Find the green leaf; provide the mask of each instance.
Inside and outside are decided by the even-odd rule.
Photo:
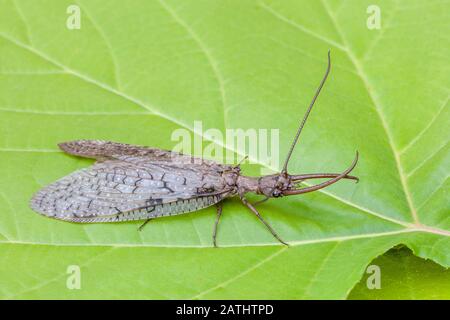
[[[450,289],[448,284],[450,283],[450,271],[431,261],[422,259],[415,256],[407,248],[400,248],[398,249],[392,249],[382,256],[374,260],[371,265],[379,266],[381,275],[380,282],[381,287],[378,289],[368,289],[366,284],[367,280],[370,275],[366,275],[352,291],[348,299],[444,299],[448,300],[450,297]]]
[[[381,30],[368,30],[366,23],[370,1],[183,1],[77,1],[81,9],[81,30],[68,30],[66,9],[74,1],[2,1],[0,15],[0,260],[0,297],[7,298],[332,298],[344,299],[362,276],[369,262],[397,244],[406,244],[417,255],[448,267],[450,263],[449,175],[450,153],[448,129],[450,125],[448,59],[449,39],[440,35],[449,33],[447,2],[402,1],[380,1]],[[196,213],[154,220],[138,233],[138,223],[78,225],[44,218],[28,208],[29,199],[40,187],[93,162],[64,155],[55,147],[58,142],[77,139],[104,139],[171,149],[178,143],[170,138],[176,128],[193,129],[194,121],[202,121],[203,128],[280,129],[280,160],[285,156],[298,123],[325,71],[327,50],[331,47],[333,68],[289,165],[291,173],[341,171],[350,164],[357,149],[361,159],[355,171],[361,183],[341,182],[320,192],[268,201],[257,207],[283,239],[291,244],[289,249],[278,244],[259,221],[237,199],[226,201],[218,236],[219,249],[211,248],[211,233],[215,215],[213,207]],[[81,267],[81,290],[66,289],[67,269],[71,264]],[[202,134],[203,141],[232,149],[240,161],[246,150],[237,149],[211,135]],[[257,175],[267,163],[242,166],[245,174]]]

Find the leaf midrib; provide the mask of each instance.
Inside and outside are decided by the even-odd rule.
[[[295,247],[298,246],[319,244],[321,243],[350,241],[351,240],[383,237],[414,233],[428,233],[436,235],[450,236],[450,232],[443,230],[424,226],[416,228],[412,227],[405,228],[401,228],[397,230],[375,233],[363,233],[345,236],[328,237],[313,239],[299,240],[289,241],[289,246]],[[72,247],[79,247],[83,246],[88,247],[122,247],[126,248],[141,247],[185,249],[201,249],[212,248],[212,245],[188,245],[144,243],[72,243],[62,243],[38,242],[9,240],[7,241],[0,241],[0,245],[8,245],[12,244],[23,245],[49,246]],[[258,242],[260,243],[244,244],[238,244],[220,245],[220,248],[253,247],[275,247],[279,246],[283,247],[286,246],[278,242]]]

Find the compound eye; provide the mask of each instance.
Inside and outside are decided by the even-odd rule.
[[[275,189],[272,194],[273,197],[280,197],[282,196],[282,192],[278,189]]]

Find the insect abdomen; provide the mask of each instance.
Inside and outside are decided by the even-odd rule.
[[[153,204],[146,207],[110,215],[94,216],[75,216],[63,218],[66,220],[74,222],[85,223],[108,222],[115,222],[137,220],[141,220],[166,216],[176,215],[196,211],[210,206],[222,200],[222,195],[209,195],[211,196],[198,197],[190,199],[181,199],[168,203]]]

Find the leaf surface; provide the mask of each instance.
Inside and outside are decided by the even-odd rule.
[[[381,280],[379,289],[368,289],[367,284],[367,280],[372,283],[369,277],[374,273],[366,274],[360,282],[352,291],[348,298],[351,299],[414,299],[441,299],[448,300],[450,297],[450,270],[446,269],[430,260],[425,260],[413,255],[410,250],[403,248],[393,248],[382,256],[372,261],[371,265],[375,265],[380,268]]]
[[[399,243],[407,244],[417,256],[433,260],[447,268],[450,264],[449,174],[450,160],[449,131],[450,125],[448,59],[449,40],[442,36],[450,31],[447,15],[449,2],[381,1],[382,29],[370,30],[366,26],[368,1],[196,1],[188,4],[182,1],[77,1],[81,9],[81,30],[68,30],[66,9],[74,1],[3,1],[0,16],[0,252],[0,297],[14,298],[345,298],[359,280],[370,261]],[[361,159],[355,171],[361,183],[342,182],[318,193],[270,200],[258,209],[291,247],[281,247],[252,214],[235,199],[226,202],[218,236],[219,249],[212,249],[211,233],[215,215],[213,208],[195,213],[151,221],[142,232],[137,232],[138,223],[78,225],[47,219],[30,211],[28,201],[39,188],[93,162],[64,155],[55,147],[58,142],[77,139],[103,139],[170,149],[177,143],[170,135],[181,127],[192,133],[195,121],[202,121],[203,129],[280,129],[279,156],[282,162],[298,124],[324,72],[327,49],[332,48],[333,70],[302,135],[289,167],[291,173],[341,171],[349,165],[357,149]],[[238,162],[247,152],[206,132],[196,132],[206,146],[211,143],[233,151]],[[66,289],[67,266],[79,265],[82,273],[82,290]],[[261,168],[280,169],[252,158],[256,165],[243,165],[244,174],[258,175]]]

